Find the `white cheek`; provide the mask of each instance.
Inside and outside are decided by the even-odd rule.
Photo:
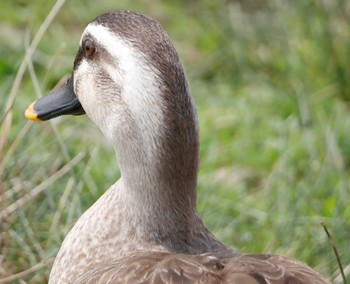
[[[96,99],[94,95],[94,84],[93,75],[91,71],[91,68],[86,60],[83,59],[74,73],[74,90],[79,100],[84,108],[86,112],[90,112],[93,108],[94,104],[96,103]]]
[[[123,102],[128,109],[137,125],[143,142],[148,148],[147,152],[151,155],[157,150],[155,140],[159,138],[160,128],[163,124],[163,102],[159,87],[159,78],[157,72],[148,61],[146,57],[141,51],[136,49],[126,40],[121,38],[106,28],[98,25],[90,24],[85,31],[97,39],[99,45],[103,45],[104,49],[116,60],[119,71],[119,73],[112,64],[104,67],[110,77],[117,85],[121,87],[121,94]]]
[[[94,78],[95,77],[92,69],[90,65],[87,61],[83,59],[79,66],[74,73],[74,90],[87,115],[98,125],[100,125],[100,120],[104,117],[101,114],[101,105],[98,104],[98,100]]]
[[[113,134],[115,131],[114,127],[118,127],[116,123],[108,123],[112,120],[119,121],[119,120],[110,117],[112,114],[108,112],[109,108],[101,102],[101,97],[104,95],[99,93],[97,85],[95,71],[92,65],[87,61],[83,59],[74,73],[74,90],[87,115],[101,130],[108,139],[112,141],[114,140]],[[113,116],[117,116],[118,112],[114,112],[113,111]],[[113,107],[116,109],[121,106],[117,105]]]
[[[89,117],[98,125],[107,136],[114,136],[108,131],[115,131],[109,127],[119,123],[115,121],[106,121],[110,119],[122,121],[122,118],[116,116],[120,115],[121,108],[131,115],[138,128],[138,133],[142,136],[141,138],[151,159],[156,150],[156,141],[159,137],[160,129],[163,125],[164,118],[163,115],[164,104],[159,86],[159,80],[158,72],[148,61],[149,59],[139,50],[134,47],[125,39],[121,38],[106,27],[94,24],[89,24],[83,33],[82,38],[87,34],[94,38],[97,46],[104,47],[100,49],[109,54],[109,57],[115,59],[115,62],[101,61],[99,68],[103,69],[113,81],[115,85],[120,91],[121,101],[119,106],[108,106],[114,109],[108,118],[103,111],[103,106],[99,106],[98,95],[94,91],[94,78],[89,77],[91,73],[89,63],[85,59],[78,67],[76,71],[76,80],[83,80],[84,84],[79,83],[78,93],[77,95]],[[121,127],[128,127],[128,125],[121,125]],[[112,115],[112,113],[120,113],[116,115]]]

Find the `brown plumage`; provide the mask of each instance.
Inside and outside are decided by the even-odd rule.
[[[322,278],[309,268],[301,263],[281,256],[244,254],[231,258],[226,264],[215,257],[211,256],[162,253],[157,252],[149,253],[136,254],[118,260],[112,263],[106,264],[92,265],[91,270],[87,273],[76,279],[80,283],[180,283],[204,283],[251,284],[276,284],[284,283],[288,284],[311,283],[326,283]]]
[[[111,12],[99,17],[88,25],[83,34],[75,61],[72,76],[62,88],[32,104],[25,113],[29,119],[46,120],[61,114],[87,114],[110,140],[115,148],[121,172],[121,178],[91,207],[80,218],[67,236],[55,260],[50,276],[50,283],[224,283],[257,284],[328,283],[325,279],[303,263],[281,256],[242,254],[227,247],[220,242],[209,232],[196,212],[196,188],[199,157],[198,125],[196,111],[179,58],[171,41],[157,22],[140,14],[129,12]]]

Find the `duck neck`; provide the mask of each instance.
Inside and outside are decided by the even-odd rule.
[[[160,109],[149,109],[148,117],[162,120],[157,123],[148,123],[144,120],[138,121],[133,114],[129,113],[128,125],[118,134],[114,142],[121,171],[121,176],[124,198],[128,204],[131,219],[144,231],[142,234],[154,242],[165,246],[174,251],[186,250],[186,244],[190,244],[196,217],[196,188],[199,157],[199,143],[196,111],[192,97],[188,94],[186,86],[185,92],[178,94],[167,94]],[[152,124],[152,128],[147,127]]]

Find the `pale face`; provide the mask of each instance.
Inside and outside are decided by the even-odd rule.
[[[144,141],[149,141],[148,145],[152,145],[163,119],[162,107],[163,103],[159,87],[160,79],[155,68],[150,64],[148,64],[149,58],[118,35],[104,26],[92,23],[85,29],[80,42],[80,49],[77,56],[74,73],[74,90],[87,114],[101,129],[110,140],[115,141],[114,134],[130,123],[130,117]],[[84,47],[86,43],[93,45],[95,50],[92,55],[88,55]]]

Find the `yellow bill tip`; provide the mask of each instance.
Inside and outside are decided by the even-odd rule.
[[[25,117],[29,120],[41,122],[42,120],[39,119],[36,112],[35,111],[33,107],[36,101],[34,101],[34,102],[30,104],[28,108],[26,109],[25,113]]]

